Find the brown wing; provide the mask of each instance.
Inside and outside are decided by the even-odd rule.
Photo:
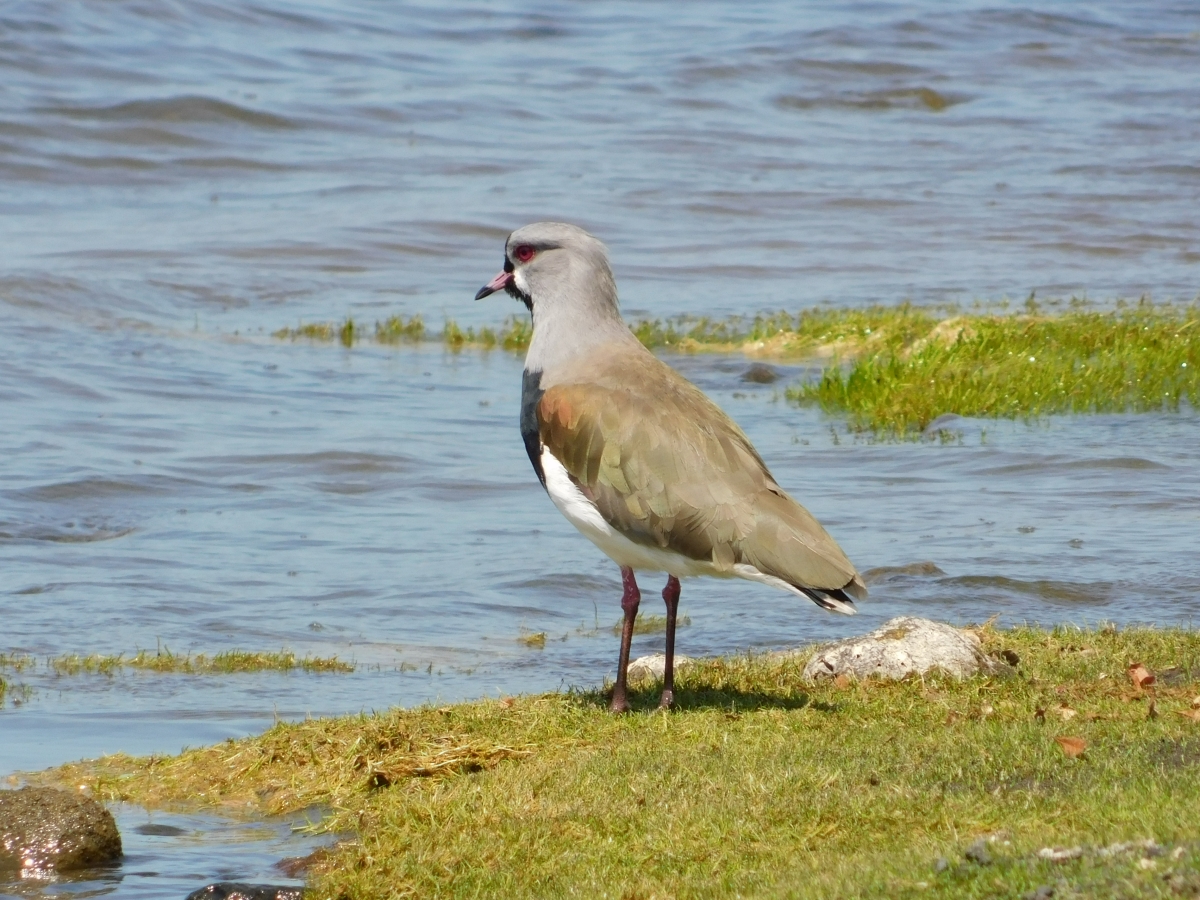
[[[544,392],[537,407],[539,437],[612,526],[633,541],[672,550],[693,559],[710,561],[720,570],[726,571],[743,562],[798,586],[829,590],[843,588],[857,596],[862,585],[852,564],[811,514],[789,497],[776,483],[742,431],[698,389],[651,356],[646,371],[579,384],[558,385]]]

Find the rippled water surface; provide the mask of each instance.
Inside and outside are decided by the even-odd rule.
[[[21,0],[0,5],[0,652],[36,656],[34,669],[0,671],[10,685],[0,712],[0,774],[108,752],[168,751],[258,730],[281,718],[597,683],[615,669],[618,571],[559,517],[535,481],[516,430],[521,360],[509,354],[278,342],[269,333],[297,322],[421,314],[428,323],[494,324],[520,310],[503,296],[475,305],[471,295],[498,268],[507,231],[541,217],[578,221],[609,242],[627,314],[746,314],[807,306],[1066,296],[1192,300],[1200,266],[1200,8],[1186,3],[1010,4],[759,4],[555,3],[510,5],[122,0],[100,4]],[[902,612],[965,620],[1193,622],[1200,611],[1200,419],[1194,413],[1052,419],[1036,424],[962,422],[962,441],[886,445],[850,438],[836,421],[780,401],[783,386],[815,372],[793,364],[776,385],[745,384],[742,358],[668,357],[739,420],[781,481],[825,523],[862,570],[882,568],[857,621],[831,615],[750,583],[687,583],[679,650],[692,656],[780,646],[855,633]],[[166,646],[175,653],[281,649],[354,661],[354,674],[55,676],[44,660],[65,653],[127,653]],[[655,578],[646,579],[644,608],[657,613]],[[521,644],[521,634],[545,632],[544,650]],[[942,575],[895,571],[928,560]],[[634,653],[654,651],[662,637],[646,635]]]

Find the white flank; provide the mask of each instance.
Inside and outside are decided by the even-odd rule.
[[[552,500],[560,511],[573,525],[619,565],[645,571],[665,571],[678,577],[698,575],[721,575],[710,562],[693,560],[669,549],[648,546],[631,541],[609,525],[593,502],[586,498],[572,480],[564,467],[544,445],[541,460],[547,490]]]

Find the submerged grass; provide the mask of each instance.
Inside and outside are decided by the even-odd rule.
[[[816,405],[830,414],[847,416],[851,429],[901,437],[920,434],[932,421],[945,414],[995,418],[1029,418],[1047,414],[1090,412],[1141,412],[1200,405],[1200,305],[1119,304],[1114,310],[1097,311],[1077,300],[1048,312],[1031,297],[1021,312],[975,310],[966,312],[953,307],[880,306],[857,310],[823,308],[723,320],[689,317],[642,321],[630,326],[643,345],[685,352],[741,352],[750,356],[826,360],[820,379],[790,387],[785,394],[793,402]],[[375,324],[375,340],[390,344],[434,338],[454,350],[468,348],[525,350],[532,334],[525,317],[510,317],[501,328],[464,329],[449,319],[439,335],[429,336],[419,316],[406,320],[399,316]],[[275,337],[340,342],[349,347],[366,334],[351,318],[339,324],[310,324],[275,332]]]
[[[210,656],[205,654],[175,654],[165,647],[153,652],[139,651],[132,656],[94,654],[90,655],[66,654],[46,660],[46,667],[56,675],[102,674],[113,675],[124,669],[131,669],[161,673],[209,675],[260,672],[280,672],[301,671],[313,673],[346,673],[354,671],[354,665],[340,660],[336,657],[298,657],[290,651],[266,652],[234,650],[218,652]]]
[[[667,622],[666,616],[650,615],[643,614],[636,617],[633,631],[633,635],[641,635],[659,633],[665,633]],[[691,620],[689,616],[677,616],[677,628],[691,626]],[[611,630],[613,634],[620,635],[623,629],[623,619],[613,625]]]
[[[33,668],[36,664],[36,660],[31,655],[18,653],[14,654],[4,653],[0,652],[0,669],[6,669],[11,671],[18,672]]]
[[[260,736],[167,757],[112,757],[51,770],[45,778],[151,806],[186,804],[286,813],[324,803],[330,832],[352,834],[311,877],[315,896],[345,898],[446,897],[1021,897],[1047,885],[1061,896],[1158,897],[1200,890],[1200,658],[1200,633],[1186,630],[984,630],[985,649],[1016,664],[1016,674],[957,682],[939,675],[897,683],[804,684],[799,676],[806,656],[737,658],[698,662],[677,675],[677,712],[660,714],[653,685],[634,693],[635,714],[614,718],[599,691],[571,692],[282,724]],[[1158,683],[1135,685],[1127,672],[1134,661],[1156,673]],[[1078,847],[1080,853],[1058,862],[1038,856],[1040,849]]]

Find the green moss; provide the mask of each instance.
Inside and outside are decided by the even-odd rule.
[[[155,805],[190,804],[281,814],[325,803],[329,832],[357,834],[311,876],[316,895],[347,898],[452,897],[1019,897],[1049,882],[1060,895],[1154,897],[1200,885],[1200,723],[1193,718],[1200,688],[1200,633],[1188,630],[983,629],[984,649],[1018,663],[1015,675],[957,681],[937,675],[895,683],[805,684],[799,676],[806,657],[745,657],[697,662],[677,674],[677,712],[658,713],[656,685],[634,691],[635,714],[613,717],[601,691],[558,693],[276,725],[264,735],[162,758],[111,757],[52,770],[44,778],[72,785],[89,784],[98,796]],[[1148,865],[1137,848],[1103,855],[1096,848],[1150,838],[1162,847]],[[1152,689],[1134,687],[1126,670],[1136,660],[1159,676]],[[1043,847],[1087,849],[1078,859],[1056,864],[1037,855]],[[976,840],[989,837],[990,865],[964,855]],[[1086,752],[1070,758],[1056,738],[1081,738]]]

